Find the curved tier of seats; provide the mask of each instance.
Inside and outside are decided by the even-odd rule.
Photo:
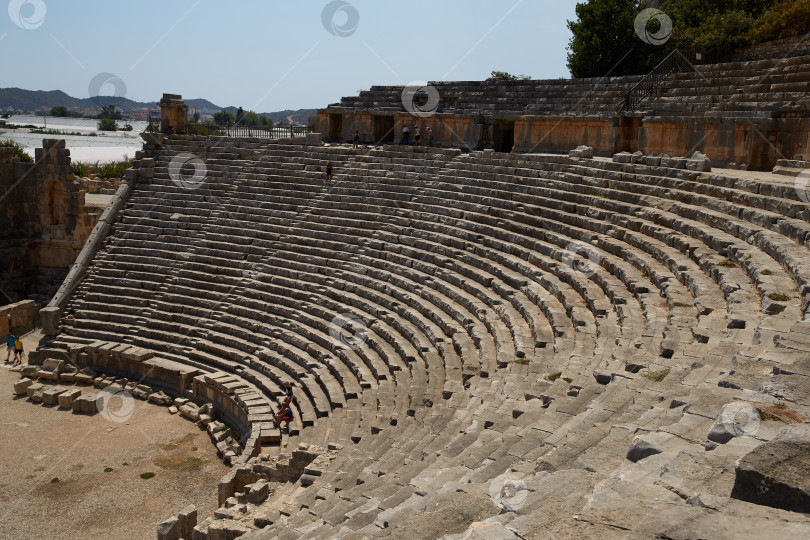
[[[124,212],[64,314],[59,341],[85,343],[98,339],[132,344],[205,371],[230,372],[275,406],[286,381],[296,385],[295,421],[281,448],[306,444],[340,449],[329,467],[307,489],[297,482],[282,485],[254,523],[249,513],[241,525],[269,527],[266,534],[287,537],[374,536],[393,526],[407,534],[415,516],[431,514],[454,497],[484,496],[505,472],[532,478],[575,470],[581,497],[627,465],[626,451],[638,433],[670,436],[662,452],[701,449],[714,420],[741,392],[775,394],[799,411],[806,407],[803,391],[773,384],[771,376],[806,352],[801,326],[810,301],[810,252],[807,247],[810,211],[788,183],[755,181],[727,176],[547,155],[462,154],[459,150],[388,147],[364,150],[233,140],[217,141],[206,160],[206,182],[192,190],[172,181],[168,163],[181,152],[201,153],[200,138],[172,136],[161,151],[152,180],[140,180]],[[732,460],[750,447],[737,443],[721,454]],[[508,520],[516,532],[527,526],[516,509]],[[325,183],[323,169],[328,160],[335,163],[335,180]],[[476,518],[463,517],[460,532]]]
[[[707,116],[720,117],[767,117],[792,112],[806,112],[808,87],[810,80],[810,57],[804,56],[717,64],[695,65],[668,77],[656,91],[640,105],[637,112],[645,115],[669,117]],[[459,82],[430,82],[442,99],[436,112],[443,114],[468,115],[492,114],[523,115],[615,115],[628,90],[641,80],[642,76],[581,79],[514,81],[495,80]],[[352,111],[403,112],[403,86],[375,86],[357,96],[346,97],[326,108],[327,112]]]

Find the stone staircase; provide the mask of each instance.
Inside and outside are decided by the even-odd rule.
[[[362,150],[240,140],[217,141],[206,159],[206,181],[196,189],[185,189],[171,180],[168,165],[177,154],[201,152],[201,138],[172,136],[162,148],[152,180],[141,180],[81,286],[65,309],[55,344],[82,346],[97,340],[130,344],[209,374],[230,373],[239,388],[249,424],[264,425],[268,407],[277,408],[285,381],[295,384],[293,427],[269,449],[278,456],[317,447],[333,450],[329,463],[276,486],[273,496],[250,505],[247,491],[238,495],[240,512],[222,512],[198,525],[199,538],[244,537],[313,538],[387,536],[437,537],[486,529],[509,538],[529,538],[545,530],[561,537],[644,529],[628,512],[611,529],[602,518],[618,492],[622,509],[645,500],[645,516],[654,524],[661,504],[704,520],[711,510],[688,500],[702,493],[722,498],[746,519],[757,519],[772,509],[728,499],[730,491],[714,474],[777,433],[779,422],[765,420],[744,437],[711,437],[730,402],[765,408],[777,403],[804,417],[808,416],[806,354],[810,349],[805,314],[810,303],[809,207],[788,183],[770,183],[716,174],[548,155],[523,155],[393,146]],[[672,471],[665,463],[677,458],[689,461],[693,469]],[[807,521],[790,515],[779,523],[807,527]],[[335,163],[335,180],[324,182],[326,162]]]

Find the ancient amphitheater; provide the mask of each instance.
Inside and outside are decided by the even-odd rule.
[[[147,135],[143,151],[93,232],[63,286],[42,314],[46,337],[24,376],[20,392],[62,394],[66,406],[93,407],[69,389],[83,380],[171,405],[208,427],[232,469],[219,485],[219,509],[213,516],[169,515],[157,534],[161,539],[302,538],[798,538],[810,536],[810,427],[810,322],[810,203],[804,159],[809,130],[810,56],[703,67],[673,75],[632,112],[616,116],[627,90],[641,78],[505,83],[436,83],[441,105],[428,116],[403,109],[403,87],[378,87],[323,110],[311,121],[315,134],[281,141],[216,136],[208,153],[200,135]],[[393,134],[413,124],[436,131],[435,147],[391,145]],[[290,429],[277,430],[271,422],[288,381],[296,394]],[[179,126],[184,105],[176,96],[164,97],[164,117]],[[357,150],[344,143],[357,128],[368,143]],[[332,161],[336,177],[326,183],[323,169]],[[32,381],[37,374],[61,382]]]

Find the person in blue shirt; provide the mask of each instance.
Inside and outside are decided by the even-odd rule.
[[[7,358],[5,363],[9,363],[11,360],[15,350],[15,345],[16,337],[9,331],[7,339]]]

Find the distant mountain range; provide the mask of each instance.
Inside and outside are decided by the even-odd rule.
[[[70,108],[88,109],[110,104],[125,112],[130,112],[135,109],[144,108],[158,108],[157,102],[138,102],[123,97],[101,96],[94,98],[75,98],[60,90],[50,91],[34,91],[17,88],[0,88],[0,111],[9,108],[27,112],[34,111],[43,107],[52,107],[61,105]],[[301,109],[259,113],[270,118],[276,123],[289,123],[290,116],[294,122],[307,123],[307,118],[315,115],[315,109]],[[220,107],[205,99],[183,99],[190,108],[196,108],[202,113],[210,114],[224,110],[235,114],[239,107]]]

